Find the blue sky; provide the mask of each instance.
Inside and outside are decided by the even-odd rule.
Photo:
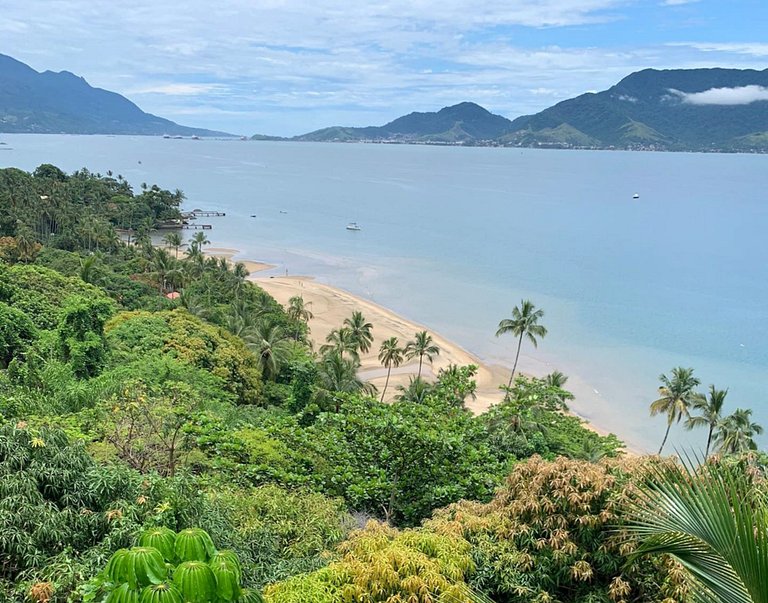
[[[68,70],[86,78],[92,85],[123,93],[143,109],[185,124],[245,134],[257,133],[291,135],[331,125],[379,125],[410,111],[430,111],[469,99],[509,118],[534,112],[585,91],[606,89],[633,71],[649,67],[662,68],[726,67],[764,69],[768,66],[768,43],[763,28],[768,19],[768,0],[387,0],[375,3],[362,0],[110,0],[4,0],[0,5],[0,51],[40,70]]]

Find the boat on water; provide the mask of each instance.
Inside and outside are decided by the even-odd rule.
[[[355,222],[351,222],[347,224],[346,229],[352,231],[360,231],[361,227]]]
[[[635,199],[639,199],[639,197],[640,197],[638,193],[634,193],[632,198]]]

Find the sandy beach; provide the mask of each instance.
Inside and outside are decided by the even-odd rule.
[[[452,364],[462,366],[473,364],[479,368],[475,377],[477,386],[475,399],[468,399],[465,406],[478,415],[503,399],[505,393],[498,388],[508,382],[510,370],[507,366],[488,364],[456,343],[423,325],[407,319],[385,307],[341,289],[317,282],[312,276],[286,276],[263,274],[277,266],[268,263],[238,258],[239,250],[220,247],[208,247],[204,253],[208,256],[225,258],[232,263],[238,262],[245,265],[250,274],[248,278],[266,291],[282,305],[287,307],[290,297],[301,295],[313,314],[309,324],[311,330],[309,339],[316,350],[325,343],[326,336],[333,330],[342,326],[344,320],[357,310],[362,311],[367,321],[373,324],[374,343],[370,352],[361,356],[360,377],[383,391],[387,372],[378,361],[378,350],[382,341],[391,337],[397,337],[402,347],[419,331],[427,330],[441,350],[431,365],[425,361],[421,375],[430,381],[435,379],[440,370]],[[407,386],[410,378],[418,374],[418,359],[413,359],[392,370],[384,401],[390,401],[398,394],[397,385]],[[584,425],[603,436],[611,432],[588,420]],[[577,394],[586,387],[575,378],[577,387],[571,389]],[[640,450],[628,444],[627,451],[640,455]]]
[[[424,326],[408,320],[381,306],[342,290],[319,283],[310,277],[292,276],[264,276],[257,273],[249,277],[282,304],[286,305],[291,297],[301,295],[314,316],[309,323],[311,331],[310,336],[316,350],[323,344],[330,331],[340,327],[353,311],[359,310],[373,326],[374,341],[371,351],[361,357],[360,378],[375,384],[381,392],[386,381],[386,371],[378,360],[378,350],[382,341],[391,337],[397,337],[402,347],[412,338],[416,332],[426,330],[432,335],[434,342],[440,349],[440,353],[431,365],[425,361],[421,376],[433,381],[440,370],[452,364],[463,366],[471,364],[478,366],[476,400],[467,399],[467,406],[478,414],[503,398],[503,392],[499,390],[499,384],[506,384],[509,377],[508,368],[485,365],[476,357],[453,342],[443,337]],[[407,385],[411,376],[416,376],[418,371],[418,358],[403,364],[397,368],[393,368],[385,398],[390,400],[397,394],[397,385]]]

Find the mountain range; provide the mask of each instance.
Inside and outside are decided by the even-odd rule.
[[[330,127],[299,136],[292,140],[345,142],[356,141],[449,144],[476,144],[508,146],[575,148],[603,148],[712,151],[768,151],[768,70],[713,69],[645,70],[631,74],[609,89],[598,93],[587,93],[559,103],[537,114],[519,117],[513,121],[492,113],[473,103],[465,102],[430,113],[412,113],[380,127],[349,128]]]
[[[381,142],[535,147],[768,152],[768,70],[708,69],[672,70],[646,69],[629,75],[606,91],[585,94],[563,101],[538,113],[510,119],[492,113],[473,102],[464,102],[432,112],[413,112],[381,126],[357,127],[328,127],[288,139],[257,135],[252,139],[336,142]],[[226,133],[183,126],[143,111],[133,103],[119,94],[90,86],[84,79],[69,72],[39,72],[8,56],[0,54],[0,132],[37,133],[172,135],[177,136],[230,136]]]
[[[202,136],[218,136],[226,133],[183,126],[143,111],[133,103],[119,94],[90,86],[83,78],[66,71],[58,72],[38,72],[27,65],[6,55],[0,54],[0,132],[11,133],[120,134]]]

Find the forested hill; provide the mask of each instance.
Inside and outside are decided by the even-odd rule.
[[[355,141],[536,147],[713,151],[768,151],[768,71],[724,69],[661,70],[648,69],[631,74],[606,91],[584,94],[564,101],[533,115],[523,116],[511,121],[468,101],[433,112],[408,114],[379,127],[330,127],[292,138],[300,141],[351,142]]]
[[[38,72],[25,64],[6,55],[0,54],[0,132],[15,133],[118,134],[204,136],[221,135],[225,133],[183,126],[143,111],[133,103],[119,94],[90,86],[86,80],[66,71],[56,73],[50,71]]]
[[[513,121],[514,132],[500,139],[503,143],[525,145],[584,146],[628,148],[634,147],[682,150],[768,151],[768,71],[725,69],[663,70],[647,69],[630,75],[606,91],[585,94],[562,102],[535,115],[521,117]]]
[[[414,112],[396,119],[380,127],[351,128],[341,127],[330,127],[296,137],[296,140],[309,141],[345,141],[364,140],[445,143],[463,143],[493,140],[511,131],[512,122],[504,117],[493,114],[475,103],[465,102],[452,106],[446,107],[436,112]]]

